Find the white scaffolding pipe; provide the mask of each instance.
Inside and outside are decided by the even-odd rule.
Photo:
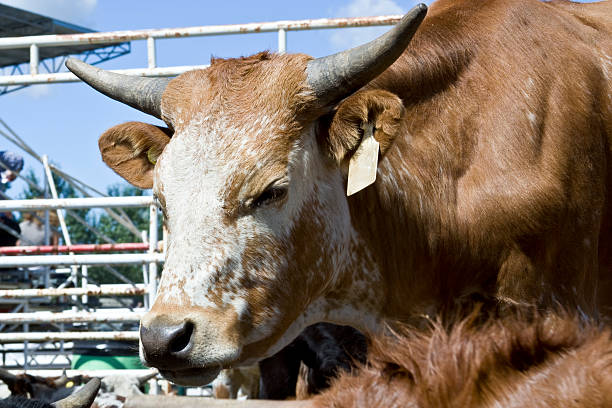
[[[114,254],[92,255],[76,255],[22,256],[0,257],[0,267],[28,267],[32,266],[79,265],[106,265],[129,264],[139,264],[157,262],[163,262],[164,258],[163,254],[155,253],[147,253],[143,254]]]
[[[287,45],[287,40],[286,29],[282,28],[278,30],[278,54],[282,54],[286,53]]]
[[[30,75],[22,75],[0,76],[0,86],[27,85],[36,84],[59,83],[79,82],[81,80],[71,73],[67,72],[61,73],[46,74]],[[117,70],[111,70],[111,72],[146,77],[168,77],[177,76],[185,72],[197,69],[206,69],[209,65],[191,66],[182,66],[150,68],[129,69]]]
[[[48,184],[52,193],[52,197],[55,201],[59,198],[49,165],[47,155],[43,155],[42,158],[43,165]],[[68,230],[65,222],[63,210],[57,208],[56,212],[60,225],[65,244],[71,246],[72,244]],[[74,255],[74,253],[70,251],[70,255]]]
[[[108,312],[104,311],[88,312],[63,312],[57,313],[45,311],[39,311],[31,313],[0,313],[0,323],[5,324],[40,323],[69,323],[73,322],[86,323],[128,322],[138,322],[145,313],[131,312]]]
[[[39,49],[38,45],[34,44],[31,44],[30,49],[30,75],[34,75],[38,74],[39,56]]]
[[[148,69],[152,69],[156,68],[157,64],[156,55],[156,49],[155,38],[151,37],[147,37],[147,45],[148,65]]]
[[[0,200],[0,212],[15,211],[22,211],[66,209],[82,209],[104,207],[143,207],[151,205],[154,201],[153,196],[126,196],[122,197],[102,197],[80,198],[46,199],[18,200]]]
[[[146,294],[148,290],[147,285],[143,284],[128,285],[124,284],[104,285],[98,286],[90,285],[86,288],[64,288],[60,289],[56,288],[36,289],[10,289],[0,290],[0,298],[18,298],[41,297],[48,296],[52,297],[67,296],[127,296],[142,295]]]
[[[115,331],[111,332],[51,332],[39,333],[35,332],[23,333],[0,333],[0,344],[11,343],[21,343],[26,341],[33,342],[64,341],[87,340],[114,340],[137,341],[139,337],[139,333],[136,331]]]
[[[149,255],[156,255],[158,240],[157,206],[153,203],[150,207],[149,218],[150,225],[149,226]],[[153,306],[157,290],[157,264],[153,262],[148,265],[149,280],[148,278],[149,288],[148,292],[149,302],[149,307]]]
[[[194,37],[202,36],[273,32],[282,29],[289,31],[354,27],[391,25],[397,23],[403,15],[387,15],[385,16],[345,18],[333,18],[311,19],[224,25],[201,26],[181,28],[132,30],[64,35],[48,35],[21,37],[0,38],[0,49],[27,48],[36,43],[39,47],[50,46],[58,46],[88,44],[106,44],[119,43],[134,40],[145,40],[150,37],[158,39],[163,38]]]
[[[241,24],[162,29],[136,30],[130,30],[100,33],[88,33],[69,35],[51,35],[20,37],[0,38],[0,49],[14,49],[18,48],[55,46],[87,44],[111,44],[134,40],[144,40],[148,41],[147,64],[149,68],[112,71],[132,75],[161,77],[176,76],[190,70],[207,68],[207,65],[189,66],[180,66],[160,68],[156,67],[155,39],[255,33],[268,32],[278,32],[278,48],[280,53],[286,52],[286,35],[287,31],[392,25],[396,23],[401,19],[402,15],[386,15],[388,16],[298,20]],[[29,85],[33,84],[74,82],[81,81],[71,73],[53,73],[54,74],[18,75],[0,76],[0,86]]]
[[[85,290],[87,290],[86,289],[88,285],[88,265],[82,265],[81,270],[81,288]],[[89,298],[87,295],[82,295],[81,300],[82,304],[86,306],[87,306]]]

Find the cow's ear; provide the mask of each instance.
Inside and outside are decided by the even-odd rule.
[[[104,162],[113,170],[130,183],[140,188],[149,189],[153,187],[153,171],[156,160],[160,156],[170,139],[171,133],[169,129],[140,122],[128,122],[113,127],[100,136],[98,144]]]
[[[404,111],[404,107],[400,98],[395,94],[381,90],[368,90],[355,93],[341,102],[328,125],[323,125],[326,129],[325,142],[331,155],[342,168],[361,144],[364,126],[368,123],[374,125],[374,138],[379,142],[381,155],[384,155],[391,145],[398,132]]]

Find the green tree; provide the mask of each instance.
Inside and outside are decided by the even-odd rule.
[[[93,243],[98,244],[109,242],[100,235],[102,235],[117,243],[140,242],[142,237],[135,234],[103,210],[96,210],[84,209],[82,210],[71,210],[66,213],[65,221],[72,243]],[[141,208],[127,208],[123,210],[138,230],[143,231],[149,231],[149,210],[146,206]],[[43,188],[42,184],[34,172],[31,170],[24,176],[33,183],[23,190],[20,198],[26,199],[39,198],[43,197]],[[89,276],[92,281],[99,283],[125,283],[103,267],[91,267],[89,271]],[[125,184],[116,184],[108,187],[106,192],[111,196],[137,196],[144,195],[144,190]],[[62,198],[68,198],[83,197],[69,183],[54,174],[53,176],[58,196]],[[136,265],[126,265],[124,266],[115,266],[114,269],[121,273],[132,282],[143,282],[142,266]],[[75,214],[100,233],[94,233],[75,218]],[[161,219],[158,221],[160,235],[161,233]]]
[[[107,213],[102,213],[98,219],[97,226],[99,231],[119,243],[140,242],[142,237],[136,235],[131,231]],[[138,230],[148,232],[149,228],[149,207],[139,207],[137,208],[126,208],[123,210]],[[110,196],[140,196],[145,195],[145,191],[133,186],[126,184],[117,184],[107,187],[107,193]],[[123,266],[116,266],[115,269],[134,282],[143,282],[143,278],[142,267],[137,265],[127,265]],[[118,283],[118,279],[103,268],[92,268],[91,274],[102,283]],[[161,235],[161,221],[158,219],[159,233]]]
[[[88,209],[71,210],[67,213],[65,218],[66,224],[72,243],[94,243],[96,236],[72,215],[76,215],[89,224],[95,226],[96,222],[95,215]],[[20,198],[25,199],[44,198],[44,186],[34,172],[30,169],[25,176],[30,182],[20,195]],[[82,197],[71,185],[57,175],[53,174],[54,183],[59,198],[73,198]],[[53,227],[60,233],[60,243],[63,243],[64,240],[58,227]]]

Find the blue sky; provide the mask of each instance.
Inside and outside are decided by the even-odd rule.
[[[227,0],[223,1],[172,0],[0,0],[0,2],[43,14],[100,31],[155,28],[185,27],[203,25],[229,24],[296,19],[361,16],[404,13],[418,2],[413,0],[320,0],[298,1],[276,0]],[[97,137],[108,128],[122,122],[133,120],[157,123],[155,119],[107,98],[81,83],[37,85],[0,97],[0,117],[5,121],[40,154],[45,154],[65,171],[102,190],[122,180],[102,163],[97,146]],[[251,54],[263,50],[277,50],[277,33],[257,34],[163,40],[157,42],[158,66],[207,64],[211,57],[233,57]],[[322,56],[368,40],[388,28],[321,30],[288,33],[287,47],[289,52],[303,52],[315,56]],[[100,66],[109,69],[141,68],[146,66],[146,42],[132,42],[132,53]],[[32,168],[41,176],[42,167],[26,156],[26,169]],[[9,195],[16,197],[23,188],[16,183],[9,191]],[[8,141],[0,137],[0,150],[14,148]]]
[[[360,16],[403,13],[418,2],[411,0],[310,0],[306,2],[273,0],[255,1],[238,0],[226,1],[153,0],[147,1],[89,0],[0,0],[1,3],[30,10],[99,31],[180,27],[344,16]],[[97,143],[98,136],[108,128],[122,122],[133,120],[157,123],[155,119],[107,98],[81,83],[37,85],[0,97],[0,117],[5,121],[40,154],[45,154],[65,171],[100,189],[121,181],[100,159]],[[277,33],[257,34],[163,40],[157,42],[158,66],[209,64],[210,56],[231,57],[251,54],[263,50],[277,50]],[[345,29],[288,33],[287,46],[289,52],[303,52],[316,56],[326,55],[358,41],[374,36],[385,28],[375,28],[357,32]],[[100,66],[109,69],[139,68],[146,66],[146,42],[132,42],[132,53]],[[41,176],[42,170],[38,163],[26,156],[26,170],[31,167]],[[15,183],[8,193],[15,198],[21,191],[22,185]],[[14,149],[6,139],[0,138],[0,149]]]

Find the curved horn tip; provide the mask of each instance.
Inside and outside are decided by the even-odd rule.
[[[158,374],[157,370],[156,372],[151,373],[143,376],[142,377],[138,377],[138,381],[140,385],[144,384],[146,382],[151,379],[155,378]]]
[[[52,404],[53,407],[58,408],[90,408],[96,397],[101,384],[100,379],[93,377],[88,383],[75,393],[63,399]]]
[[[105,95],[120,102],[146,113],[161,119],[161,101],[163,93],[171,78],[154,78],[137,76],[122,74],[104,70],[74,58],[70,58],[65,63],[66,67],[86,84]]]
[[[416,25],[416,29],[425,17],[427,13],[428,9],[427,5],[423,3],[419,3],[406,13],[398,23],[399,24],[403,24],[401,23],[407,22],[411,25]]]
[[[71,57],[72,58],[68,58],[65,62],[65,66],[72,72],[74,67],[75,69],[75,65],[79,65],[77,64],[82,61],[79,60]]]
[[[358,90],[380,74],[396,61],[405,50],[425,17],[428,9],[426,5],[421,3],[407,12],[397,24],[384,34],[369,42],[353,48],[334,54],[314,59],[308,62],[306,69],[308,84],[316,96],[320,107],[328,107]]]

